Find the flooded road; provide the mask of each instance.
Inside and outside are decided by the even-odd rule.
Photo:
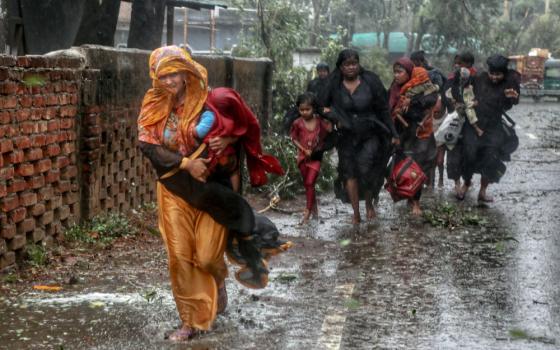
[[[164,247],[156,240],[145,249],[130,247],[117,257],[103,257],[101,264],[91,265],[82,261],[76,269],[78,282],[57,293],[33,292],[31,286],[18,295],[5,294],[0,301],[0,349],[521,349],[560,349],[560,166],[560,104],[548,102],[537,104],[526,101],[509,113],[518,123],[517,131],[521,142],[501,183],[489,188],[496,202],[480,208],[476,201],[477,185],[460,204],[451,195],[452,183],[425,195],[425,210],[449,216],[438,222],[409,218],[406,203],[393,204],[385,191],[380,201],[376,221],[356,228],[349,224],[351,209],[328,194],[321,196],[320,212],[322,221],[303,228],[296,225],[300,217],[276,211],[267,212],[296,247],[271,261],[270,286],[264,290],[249,290],[228,279],[229,306],[227,312],[218,318],[213,331],[185,344],[172,344],[164,339],[164,334],[179,324],[168,283]],[[282,205],[291,209],[303,207],[304,198]]]

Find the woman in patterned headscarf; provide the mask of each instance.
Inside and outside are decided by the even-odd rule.
[[[438,98],[438,86],[431,83],[427,70],[421,67],[415,67],[413,63],[409,58],[403,57],[396,61],[393,66],[394,78],[390,91],[389,103],[390,109],[400,136],[401,145],[404,151],[412,157],[422,168],[425,174],[430,174],[435,163],[436,151],[436,146],[433,134],[433,127],[432,112]],[[421,190],[409,201],[412,208],[412,214],[418,217],[421,213],[420,202]]]
[[[252,185],[263,185],[266,181],[265,172],[283,172],[275,157],[262,154],[258,123],[239,95],[230,89],[217,89],[209,98],[206,69],[192,59],[186,51],[175,46],[158,48],[150,56],[150,75],[154,85],[145,95],[138,121],[140,147],[145,156],[150,159],[158,176],[157,192],[159,228],[167,250],[172,289],[183,327],[169,335],[171,340],[180,341],[189,339],[202,330],[208,330],[219,312],[224,311],[227,301],[225,282],[227,271],[223,256],[227,246],[229,257],[244,267],[235,276],[240,282],[250,288],[266,287],[268,274],[266,257],[288,248],[290,243],[279,242],[276,227],[267,219],[254,213],[245,200],[231,188],[229,175],[237,170],[236,145],[242,146],[247,154]]]

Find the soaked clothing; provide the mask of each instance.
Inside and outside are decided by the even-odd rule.
[[[465,123],[463,138],[465,163],[463,176],[465,180],[469,181],[476,172],[493,183],[498,182],[507,169],[503,161],[509,159],[509,154],[505,154],[500,150],[505,141],[505,134],[503,130],[502,119],[503,112],[508,110],[518,103],[519,99],[507,98],[504,93],[505,89],[513,89],[519,93],[519,78],[517,73],[510,70],[505,75],[504,79],[499,84],[494,84],[490,80],[487,72],[483,72],[475,78],[474,87],[475,96],[478,103],[475,108],[479,126],[484,132],[483,137],[478,137],[473,127]]]
[[[316,117],[316,125],[314,130],[309,130],[306,126],[304,121],[300,116],[292,125],[290,135],[292,139],[308,150],[315,151],[320,148],[328,132],[329,127],[326,121]],[[298,148],[297,165],[301,172],[306,193],[306,208],[312,212],[316,207],[316,201],[315,184],[319,174],[321,164],[321,160],[315,160],[306,157],[302,150]]]
[[[331,107],[332,111],[329,116],[338,127],[338,140],[336,146],[339,160],[338,169],[339,180],[358,179],[360,194],[370,190],[376,199],[383,184],[385,168],[389,157],[390,136],[399,137],[390,116],[387,106],[387,92],[376,74],[365,71],[359,75],[360,83],[354,92],[350,93],[344,86],[341,78],[334,76],[330,82],[324,99],[326,106]]]
[[[228,186],[229,178],[219,170],[228,166],[222,163],[222,157],[206,148],[209,137],[232,136],[238,137],[249,157],[259,158],[250,165],[251,183],[262,184],[266,177],[264,173],[279,164],[271,156],[261,155],[258,122],[249,120],[254,115],[232,110],[230,104],[220,105],[220,111],[212,105],[212,101],[223,102],[225,97],[238,97],[227,90],[217,98],[207,100],[208,96],[206,69],[194,61],[186,51],[175,46],[168,46],[153,51],[150,57],[150,75],[154,86],[145,95],[138,121],[139,146],[144,155],[150,160],[159,178],[157,189],[159,226],[165,243],[169,259],[169,270],[173,292],[183,325],[204,330],[209,329],[216,316],[218,288],[228,273],[222,256],[227,245],[228,253],[243,266],[235,276],[242,284],[254,288],[263,288],[268,281],[267,256],[288,248],[290,244],[278,241],[278,232],[272,222],[267,225],[258,224],[267,220],[254,214],[246,201]],[[172,95],[160,81],[159,76],[180,72],[186,73],[186,90],[188,94],[180,108],[173,109],[171,105]],[[186,171],[179,169],[184,157],[192,159],[203,157],[211,160],[208,167],[212,174],[204,184],[196,180]],[[194,133],[203,113],[209,109],[214,115],[214,121],[208,133],[201,144]],[[232,152],[226,148],[224,155]]]
[[[396,121],[397,129],[400,134],[401,146],[406,154],[412,157],[420,166],[426,175],[429,176],[435,166],[437,152],[435,140],[433,136],[433,124],[429,123],[433,116],[433,110],[439,98],[438,89],[435,85],[431,83],[427,71],[423,68],[413,66],[408,58],[401,58],[396,63],[406,69],[410,77],[409,81],[402,85],[399,85],[394,82],[391,88],[391,94],[390,98],[392,110],[392,114]],[[404,104],[408,98],[409,102],[408,108],[404,108]],[[420,196],[420,191],[416,195],[417,200]],[[406,125],[399,119],[403,119],[408,125]]]
[[[312,93],[316,96],[318,100],[318,104],[321,106],[323,105],[322,101],[320,99],[325,93],[325,89],[327,88],[328,82],[328,78],[320,79],[322,78],[317,77],[316,78],[310,81],[307,87],[307,91]]]

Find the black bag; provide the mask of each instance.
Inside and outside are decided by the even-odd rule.
[[[501,159],[505,161],[510,161],[510,155],[516,151],[519,145],[519,139],[515,131],[515,127],[516,123],[504,112],[503,113],[505,120],[502,119],[502,129],[504,136],[504,141],[500,147],[500,151]]]

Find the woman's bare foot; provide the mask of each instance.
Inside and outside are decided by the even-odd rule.
[[[465,197],[470,187],[466,182],[465,184],[463,184],[459,190],[459,191],[456,192],[456,198],[459,200],[464,200]]]
[[[485,193],[480,192],[478,196],[478,201],[481,202],[486,203],[490,203],[494,201],[494,199],[493,198],[489,196]]]
[[[170,341],[177,342],[183,342],[193,338],[194,337],[199,333],[198,330],[188,326],[184,326],[179,329],[171,333],[168,338]]]
[[[414,217],[415,216],[419,217],[418,216],[422,215],[422,212],[419,201],[413,200],[411,204],[412,204],[411,213]]]
[[[374,220],[376,217],[376,212],[374,207],[373,206],[371,207],[366,208],[366,217],[368,221]]]
[[[361,223],[361,218],[359,214],[357,215],[353,215],[352,218],[352,224],[356,225]]]
[[[217,314],[223,314],[225,311],[227,307],[228,303],[228,299],[227,290],[224,282],[219,288],[218,293],[218,299]]]
[[[440,177],[438,181],[438,188],[443,188],[444,186],[444,184],[443,177]]]
[[[299,223],[299,225],[303,225],[308,224],[311,213],[307,208],[306,210],[305,208],[303,217]]]

